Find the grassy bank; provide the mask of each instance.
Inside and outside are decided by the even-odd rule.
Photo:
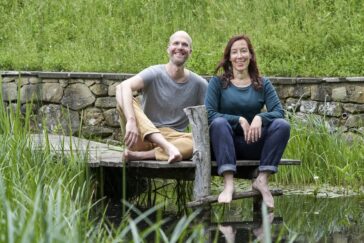
[[[149,65],[166,61],[166,43],[170,34],[179,29],[183,29],[189,32],[193,38],[194,53],[189,63],[190,68],[201,74],[211,74],[222,53],[224,45],[230,36],[240,33],[247,33],[255,44],[259,63],[263,74],[271,76],[349,76],[364,75],[362,67],[364,63],[364,38],[363,34],[364,18],[364,2],[359,0],[314,1],[310,0],[296,1],[255,0],[251,1],[217,1],[207,0],[197,1],[189,0],[185,1],[113,0],[72,1],[32,0],[25,1],[11,0],[0,2],[0,21],[2,25],[0,32],[0,70],[100,71],[109,72],[137,72]]]
[[[296,183],[301,184],[315,184],[319,186],[325,184],[347,187],[358,189],[364,184],[364,143],[363,136],[355,136],[350,139],[344,134],[340,132],[331,132],[329,128],[323,119],[317,116],[308,116],[305,120],[292,114],[291,119],[291,136],[285,152],[284,157],[291,158],[298,158],[302,160],[302,164],[299,166],[280,167],[280,171],[277,175],[277,181],[288,184]]]

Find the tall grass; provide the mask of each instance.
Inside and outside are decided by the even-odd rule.
[[[66,242],[73,238],[75,242],[84,242],[90,239],[96,239],[99,228],[102,235],[105,230],[98,226],[90,216],[93,212],[92,191],[90,179],[87,175],[87,171],[82,158],[67,159],[63,157],[54,157],[47,151],[32,151],[29,137],[30,107],[24,115],[20,111],[20,102],[16,105],[15,109],[0,102],[0,120],[1,124],[0,133],[1,140],[0,149],[0,240],[6,242]],[[1,101],[2,96],[0,92]]]
[[[158,213],[159,207],[154,207],[144,213],[137,211],[134,206],[127,204],[129,210],[122,216],[120,225],[114,225],[108,221],[100,200],[95,198],[96,184],[87,167],[86,158],[74,152],[73,157],[62,154],[53,155],[50,149],[38,150],[32,149],[32,142],[29,135],[30,131],[31,107],[27,108],[25,114],[21,113],[21,105],[19,101],[15,106],[0,102],[0,199],[0,242],[131,242],[147,242],[149,238],[155,239],[159,242],[203,242],[203,229],[198,225],[194,228],[189,227],[190,223],[196,216],[197,212],[181,218],[174,227],[165,227],[168,221],[161,217],[153,221],[149,219],[151,213]],[[2,93],[0,88],[0,100],[2,100]],[[137,216],[132,218],[132,213]],[[2,82],[0,78],[0,87]]]
[[[338,132],[332,133],[329,129],[323,118],[316,116],[308,116],[304,119],[293,114],[291,117],[291,136],[285,152],[284,157],[295,158],[301,159],[302,164],[299,166],[280,167],[280,171],[277,175],[277,180],[284,183],[311,184],[321,184],[325,183],[340,186],[358,188],[364,184],[364,143],[363,138],[359,136],[352,141],[348,141],[342,133]]]
[[[137,72],[150,65],[167,61],[166,46],[170,34],[179,29],[187,30],[192,35],[194,51],[189,64],[190,68],[201,74],[211,74],[222,54],[224,46],[230,36],[241,33],[246,33],[251,37],[256,49],[261,70],[265,75],[308,76],[346,76],[363,75],[364,38],[363,34],[364,18],[364,2],[360,0],[333,0],[323,1],[305,0],[299,1],[251,0],[225,1],[203,0],[177,0],[173,1],[161,0],[154,1],[146,0],[62,0],[58,1],[46,0],[9,0],[0,2],[0,22],[3,26],[0,30],[0,69],[33,70],[74,71]]]

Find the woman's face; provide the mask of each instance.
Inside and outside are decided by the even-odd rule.
[[[230,59],[229,59],[232,64],[233,70],[239,72],[241,72],[248,71],[248,67],[250,62],[251,56],[251,54],[249,50],[247,42],[243,39],[242,39],[233,43],[233,44],[230,51]]]

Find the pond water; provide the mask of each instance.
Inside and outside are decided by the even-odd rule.
[[[311,195],[286,195],[275,199],[276,204],[276,208],[273,213],[267,216],[272,221],[270,233],[273,241],[286,242],[290,241],[297,242],[364,242],[364,199],[358,196],[329,198],[317,198]],[[251,209],[252,199],[236,201],[229,210],[225,210],[223,218],[224,222],[245,222],[245,227],[240,227],[230,224],[230,231],[235,233],[235,242],[248,242],[258,238],[264,237],[262,234],[261,219],[254,216]],[[220,233],[219,236],[220,242],[224,242],[224,235]],[[229,223],[227,223],[223,226],[229,226]]]
[[[227,206],[213,204],[208,218],[204,220],[195,220],[196,224],[203,223],[206,230],[206,242],[228,242],[228,238],[233,242],[253,242],[263,238],[267,235],[274,242],[364,242],[364,194],[352,192],[339,188],[321,187],[318,189],[314,187],[300,188],[284,188],[284,196],[275,197],[275,211],[264,216],[253,213],[253,199],[242,199],[234,201]],[[168,233],[168,227],[172,231],[179,218],[193,211],[183,206],[191,192],[189,186],[185,191],[177,193],[174,185],[164,187],[156,186],[162,188],[162,192],[158,191],[141,194],[134,203],[145,209],[155,204],[164,203],[164,216],[171,219],[165,227]],[[117,225],[121,218],[121,204],[115,200],[110,206],[107,215],[111,221]],[[266,217],[269,223],[269,235],[263,226],[262,217]],[[216,192],[220,189],[215,187]]]

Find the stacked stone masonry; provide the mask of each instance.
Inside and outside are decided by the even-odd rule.
[[[41,129],[45,127],[52,133],[79,134],[89,138],[96,137],[114,140],[120,140],[120,131],[119,118],[116,108],[115,91],[116,85],[134,74],[106,73],[44,72],[11,72],[1,72],[2,86],[2,95],[5,105],[10,109],[16,106],[19,92],[22,113],[31,106],[33,112],[32,121],[33,130]],[[330,78],[300,78],[270,77],[284,107],[290,114],[294,113],[303,118],[309,115],[324,117],[329,127],[334,130],[340,129],[348,132],[362,135],[364,131],[364,77]],[[208,80],[210,76],[204,76]]]

